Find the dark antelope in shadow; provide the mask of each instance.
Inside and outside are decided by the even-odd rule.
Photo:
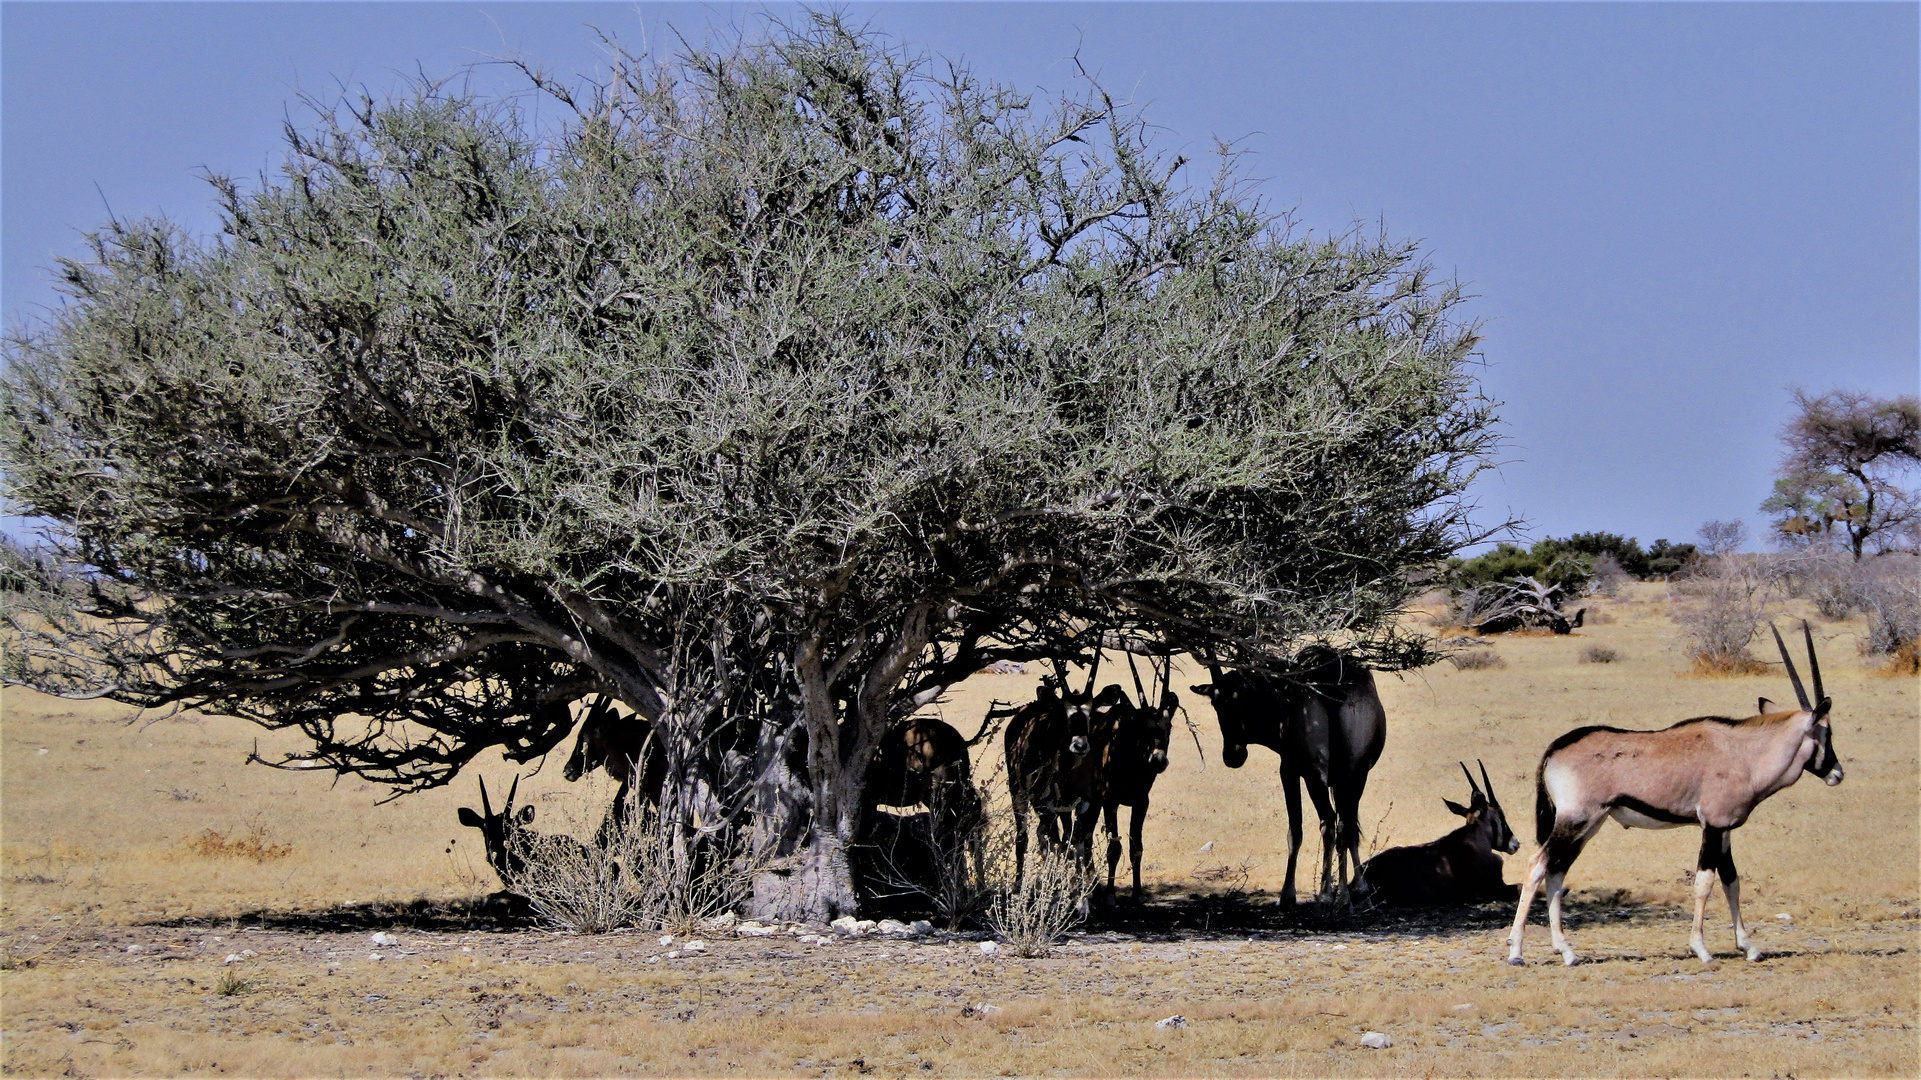
[[[1626,828],[1669,828],[1698,825],[1704,829],[1694,884],[1695,908],[1690,947],[1703,963],[1712,960],[1703,937],[1705,910],[1717,872],[1726,896],[1738,946],[1751,961],[1760,958],[1741,919],[1738,875],[1731,854],[1731,835],[1765,799],[1811,772],[1831,786],[1841,783],[1844,772],[1832,746],[1830,699],[1824,694],[1810,628],[1802,622],[1816,699],[1811,702],[1777,629],[1770,626],[1801,708],[1781,711],[1763,697],[1757,715],[1747,718],[1699,717],[1654,732],[1599,726],[1578,728],[1553,741],[1537,769],[1536,836],[1541,846],[1524,879],[1510,939],[1509,963],[1521,964],[1525,925],[1535,890],[1545,882],[1552,944],[1569,966],[1579,960],[1563,932],[1561,913],[1565,874],[1588,840],[1610,817]]]
[[[658,807],[666,776],[666,756],[650,722],[638,714],[621,715],[607,695],[598,696],[579,725],[575,746],[561,773],[569,783],[602,768],[619,786],[597,836],[604,845],[614,829],[625,823],[630,796],[636,796],[650,807]]]
[[[1277,751],[1289,823],[1289,860],[1280,902],[1293,905],[1296,898],[1294,882],[1302,834],[1301,787],[1304,783],[1320,821],[1323,853],[1319,893],[1327,897],[1348,886],[1349,860],[1357,871],[1360,865],[1358,809],[1369,771],[1379,758],[1385,743],[1385,714],[1371,672],[1356,660],[1326,646],[1312,645],[1302,650],[1283,676],[1253,671],[1224,671],[1210,661],[1211,683],[1190,687],[1214,703],[1223,739],[1223,761],[1232,769],[1245,763],[1250,743]],[[1338,883],[1334,877],[1336,856],[1340,862]]]
[[[513,807],[519,777],[516,776],[500,811],[496,814],[491,806],[483,777],[479,781],[482,811],[478,812],[462,806],[457,814],[459,823],[482,831],[487,860],[507,888],[511,891],[527,870],[529,854],[538,859],[547,856],[576,856],[584,860],[587,856],[586,846],[570,836],[539,833],[529,828],[536,815],[535,807],[530,804],[515,811]]]
[[[1027,820],[1031,812],[1036,818],[1035,835],[1044,846],[1058,847],[1068,841],[1079,802],[1066,788],[1067,772],[1089,752],[1088,711],[1082,707],[1092,702],[1092,687],[1098,672],[1099,656],[1097,652],[1084,689],[1079,694],[1069,689],[1064,670],[1042,679],[1034,700],[1017,708],[1008,717],[1004,745],[1010,799],[1015,821],[1016,884],[1022,880],[1028,844]]]
[[[1466,820],[1459,828],[1427,844],[1389,848],[1373,857],[1359,872],[1355,892],[1381,906],[1420,907],[1478,903],[1485,901],[1514,901],[1519,896],[1519,886],[1505,883],[1503,855],[1518,851],[1519,841],[1512,833],[1483,764],[1479,763],[1485,790],[1461,762],[1471,788],[1471,798],[1466,806],[1442,799],[1448,809]]]
[[[1142,897],[1141,868],[1143,826],[1154,781],[1167,769],[1173,719],[1180,701],[1169,685],[1172,660],[1155,661],[1154,682],[1159,692],[1159,705],[1149,708],[1136,672],[1136,689],[1143,701],[1130,702],[1119,685],[1110,685],[1097,700],[1084,707],[1089,713],[1090,752],[1068,773],[1075,793],[1091,805],[1077,822],[1076,841],[1091,856],[1094,807],[1098,808],[1108,832],[1106,891],[1112,896],[1121,850],[1117,819],[1119,805],[1131,807],[1128,848],[1132,873],[1132,897],[1137,903]],[[1103,707],[1100,702],[1117,694],[1119,701]]]
[[[904,807],[923,805],[932,813],[931,834],[936,850],[955,860],[963,860],[971,853],[977,881],[982,876],[984,859],[979,834],[984,815],[981,800],[972,780],[968,741],[950,725],[931,717],[913,717],[894,726],[883,736],[868,767],[863,792],[863,821],[873,821],[877,805]]]

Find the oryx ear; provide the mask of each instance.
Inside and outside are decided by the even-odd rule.
[[[515,816],[516,820],[523,825],[530,824],[534,819],[536,815],[536,809],[534,805],[530,804],[523,807]]]
[[[1774,703],[1768,698],[1763,696],[1758,698],[1757,703],[1757,709],[1758,713],[1764,715],[1774,713],[1776,710]]]
[[[462,825],[478,828],[484,828],[484,822],[480,815],[470,808],[462,807],[458,810],[458,819]]]
[[[1449,799],[1443,798],[1443,802],[1451,812],[1459,816],[1465,817],[1470,816],[1472,812],[1469,808],[1456,803]]]
[[[1190,690],[1197,694],[1211,699],[1214,695],[1216,691],[1216,687],[1211,683],[1207,684],[1196,684],[1190,685]]]

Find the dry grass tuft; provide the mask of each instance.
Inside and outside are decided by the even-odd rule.
[[[1451,654],[1448,659],[1456,670],[1471,671],[1506,668],[1507,662],[1491,647],[1467,649]]]
[[[1580,659],[1583,663],[1605,664],[1614,663],[1620,659],[1620,653],[1616,650],[1606,646],[1595,644],[1588,644],[1581,650]]]
[[[208,829],[184,843],[181,849],[188,854],[202,858],[222,858],[241,859],[262,863],[286,858],[294,852],[291,844],[275,843],[261,830],[251,830],[244,836],[230,838],[215,829]]]
[[[236,971],[228,967],[221,974],[213,986],[213,992],[220,996],[236,996],[252,993],[259,989],[259,981],[243,977]]]
[[[1726,679],[1743,678],[1766,674],[1771,670],[1768,665],[1744,654],[1714,657],[1697,655],[1690,662],[1690,667],[1681,673],[1682,677],[1705,679]]]

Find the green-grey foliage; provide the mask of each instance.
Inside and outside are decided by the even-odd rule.
[[[539,128],[509,100],[479,100],[430,84],[392,101],[353,100],[290,132],[284,169],[251,188],[217,178],[225,231],[200,241],[161,221],[112,222],[62,272],[69,303],[10,339],[0,401],[0,468],[16,511],[52,520],[70,573],[14,598],[7,678],[58,693],[227,712],[307,733],[317,762],[405,788],[442,784],[487,746],[523,762],[550,750],[572,726],[569,703],[605,691],[666,728],[676,777],[695,773],[719,724],[751,744],[758,720],[806,731],[816,833],[850,840],[859,818],[849,792],[883,728],[997,656],[1061,655],[1076,627],[1103,623],[1256,663],[1311,637],[1342,640],[1385,667],[1427,659],[1392,627],[1413,570],[1445,559],[1465,538],[1463,490],[1490,446],[1492,416],[1468,366],[1475,336],[1411,243],[1373,236],[1299,237],[1259,206],[1227,164],[1200,189],[1150,146],[1142,120],[1097,90],[1047,103],[916,62],[829,16],[661,63],[625,55],[605,86],[568,87],[528,72],[567,117]]]

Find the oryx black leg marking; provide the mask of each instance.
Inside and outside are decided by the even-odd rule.
[[[1711,961],[1711,955],[1704,941],[1704,922],[1706,905],[1712,892],[1713,882],[1717,872],[1725,884],[1732,880],[1733,868],[1726,830],[1704,825],[1694,887],[1695,908],[1689,947],[1703,963]]]

